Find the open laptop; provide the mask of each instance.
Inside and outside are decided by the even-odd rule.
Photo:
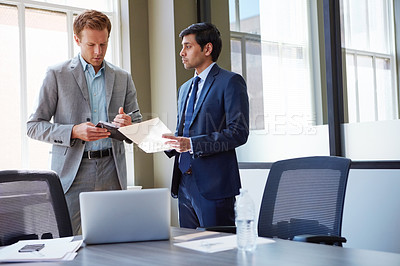
[[[86,244],[92,244],[111,243],[169,239],[170,235],[170,205],[169,192],[167,188],[161,188],[157,189],[130,190],[110,191],[102,191],[84,192],[80,193],[81,222],[83,239]]]

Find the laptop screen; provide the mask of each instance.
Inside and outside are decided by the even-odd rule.
[[[156,189],[128,190],[81,192],[80,197],[82,232],[83,239],[86,244],[94,244],[124,242],[156,240],[170,239],[170,205],[169,190],[165,188],[160,188]]]

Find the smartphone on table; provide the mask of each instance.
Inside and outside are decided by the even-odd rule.
[[[39,251],[44,248],[45,244],[30,244],[23,246],[20,250],[19,248],[19,252],[32,252]]]

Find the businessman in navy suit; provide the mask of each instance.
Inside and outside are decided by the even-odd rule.
[[[220,68],[216,63],[222,47],[222,43],[218,29],[210,23],[198,23],[190,26],[181,32],[182,48],[180,54],[185,69],[195,69],[195,76],[180,87],[178,97],[178,110],[177,125],[175,136],[163,136],[170,139],[168,143],[175,149],[167,152],[168,157],[175,156],[171,193],[173,197],[178,198],[179,208],[179,221],[181,227],[191,228],[224,225],[234,225],[234,211],[235,195],[238,195],[241,186],[235,148],[244,144],[247,140],[249,132],[249,107],[246,83],[240,75]]]

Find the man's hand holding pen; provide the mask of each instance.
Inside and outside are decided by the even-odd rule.
[[[123,108],[124,107],[120,107],[119,110],[119,114],[115,117],[113,122],[112,123],[117,126],[122,127],[130,125],[132,125],[132,120],[131,116],[128,115],[124,113]]]

